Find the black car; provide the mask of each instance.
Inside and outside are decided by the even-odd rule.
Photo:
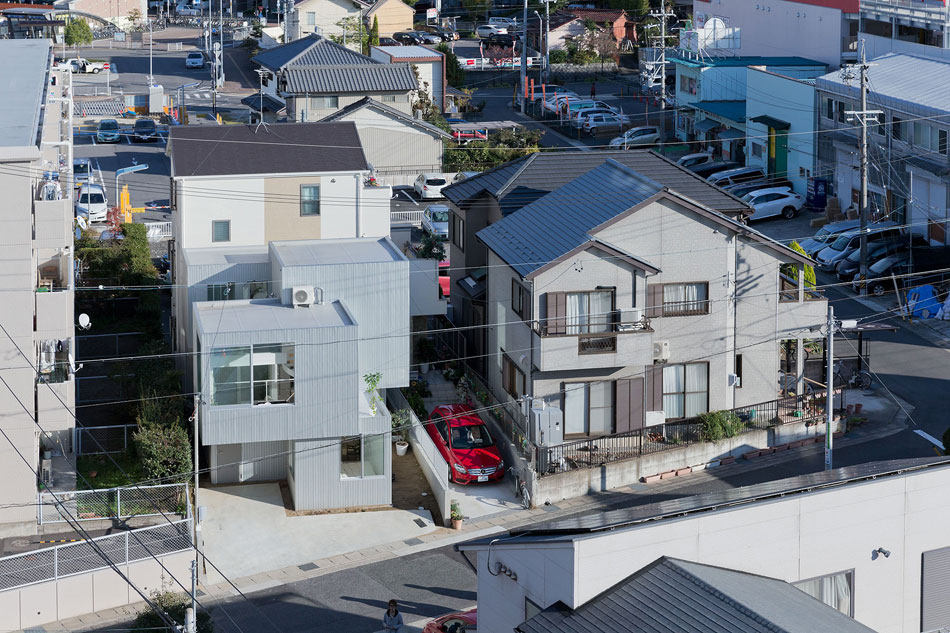
[[[407,32],[398,32],[393,34],[393,39],[403,45],[420,45],[424,44],[423,40],[414,34]]]
[[[379,46],[398,46],[402,45],[402,43],[393,38],[389,37],[380,37],[379,40]]]
[[[505,34],[493,34],[486,38],[485,41],[486,46],[501,47],[511,49],[515,44],[515,39],[511,35]]]
[[[704,163],[691,168],[689,169],[695,174],[703,178],[707,178],[711,175],[718,172],[741,167],[743,165],[729,161],[718,161],[714,162]]]
[[[132,139],[136,142],[152,142],[158,140],[158,131],[154,120],[147,118],[140,118],[135,121],[132,133]]]

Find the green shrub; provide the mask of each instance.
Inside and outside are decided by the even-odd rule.
[[[91,28],[84,18],[69,20],[65,27],[64,32],[65,44],[72,46],[78,44],[90,44],[93,40],[93,34]]]
[[[163,611],[177,623],[184,626],[185,618],[185,611],[191,604],[190,600],[186,595],[157,590],[151,593],[150,599]],[[146,607],[136,616],[130,631],[152,631],[168,628],[165,623],[150,607]],[[199,608],[196,614],[196,633],[213,633],[213,621],[207,610]]]
[[[163,426],[156,424],[150,424],[140,427],[133,435],[133,442],[144,476],[148,479],[165,479],[169,482],[189,480],[192,467],[192,450],[187,431],[180,425]]]
[[[559,64],[566,63],[568,59],[568,54],[566,50],[560,49],[556,49],[549,52],[550,63],[555,64]]]
[[[701,441],[714,442],[733,437],[739,434],[745,427],[745,423],[734,413],[730,411],[716,411],[703,414],[700,417],[701,427],[700,432]]]

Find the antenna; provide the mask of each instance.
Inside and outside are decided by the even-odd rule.
[[[260,111],[259,109],[260,117],[257,125],[255,128],[255,135],[262,125],[265,129],[265,131],[268,131],[268,127],[264,119],[264,104],[263,83],[264,75],[269,72],[262,67],[254,70],[259,75],[260,91]]]

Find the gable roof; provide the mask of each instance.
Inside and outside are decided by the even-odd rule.
[[[412,6],[407,4],[401,0],[376,0],[375,3],[370,3],[370,7],[366,13],[366,17],[372,17],[382,7],[390,2],[397,2],[401,5],[407,7],[405,8],[414,14],[415,10]]]
[[[477,237],[525,279],[539,272],[549,263],[590,246],[595,246],[589,232],[634,206],[649,199],[663,190],[662,185],[613,160],[607,161],[527,206],[478,232]]]
[[[576,9],[568,7],[565,12],[583,20],[590,19],[599,25],[609,21],[612,24],[622,17],[626,17],[626,13],[624,9]]]
[[[172,177],[359,171],[369,169],[355,126],[352,122],[332,122],[328,123],[291,123],[266,125],[186,126],[174,127],[169,131],[168,152],[171,157]]]
[[[355,64],[381,64],[379,62],[345,47],[317,34],[311,34],[306,37],[266,50],[256,56],[251,60],[273,71],[281,70],[291,65],[308,66],[333,66]]]
[[[282,92],[290,94],[324,93],[408,92],[417,88],[417,80],[410,66],[406,63],[394,64],[373,64],[306,66],[290,66],[284,70]]]
[[[740,199],[711,184],[687,169],[649,150],[604,150],[588,151],[565,150],[535,153],[506,163],[443,189],[443,196],[460,206],[482,195],[490,195],[498,200],[503,215],[507,215],[545,195],[609,159],[616,161],[690,199],[727,215],[751,214],[751,207]]]
[[[365,108],[371,109],[401,121],[408,125],[445,138],[453,138],[450,134],[430,123],[412,116],[367,96],[323,118],[321,122],[336,121]]]
[[[519,633],[576,633],[582,631],[627,631],[641,633],[666,633],[670,631],[688,631],[695,633],[873,633],[873,630],[782,580],[663,556],[572,611],[560,601],[515,628]]]

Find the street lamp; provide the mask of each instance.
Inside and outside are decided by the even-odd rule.
[[[544,24],[544,22],[541,16],[537,10],[532,11],[539,21],[539,40],[540,38],[540,32]],[[542,75],[542,71],[546,71],[547,60],[545,59],[544,63],[539,73],[539,82],[543,82]]]

